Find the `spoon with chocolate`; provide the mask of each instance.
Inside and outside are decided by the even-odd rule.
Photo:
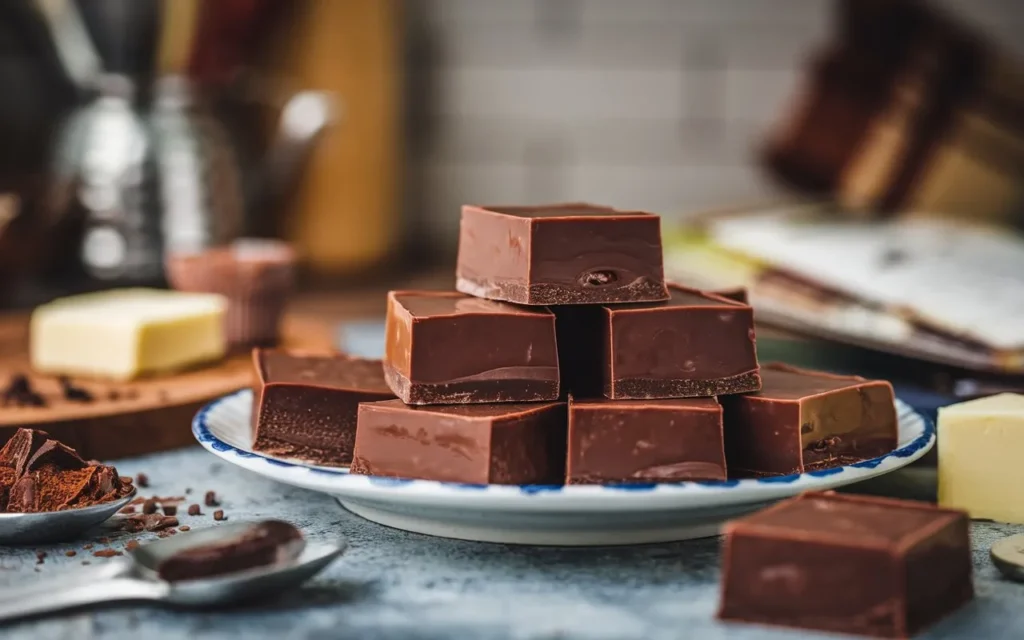
[[[140,546],[122,558],[115,559],[101,566],[76,569],[57,579],[0,591],[0,621],[113,602],[146,601],[190,608],[209,608],[282,592],[311,578],[343,553],[347,545],[343,541],[336,544],[306,544],[300,530],[286,522],[270,520],[257,522],[228,524],[186,533]]]

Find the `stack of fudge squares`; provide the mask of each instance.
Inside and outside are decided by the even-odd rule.
[[[771,365],[758,366],[752,310],[741,291],[715,294],[664,282],[660,217],[583,203],[525,207],[463,206],[455,291],[392,291],[387,295],[386,350],[382,361],[257,350],[254,357],[259,381],[254,395],[253,450],[330,466],[350,466],[351,473],[475,484],[606,484],[690,481],[792,474],[838,466],[883,455],[897,446],[897,420],[890,383]]]

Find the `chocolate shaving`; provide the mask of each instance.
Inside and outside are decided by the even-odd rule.
[[[46,407],[47,403],[43,397],[33,389],[30,381],[26,375],[22,374],[16,374],[11,377],[7,387],[0,391],[0,406],[33,407]]]
[[[147,515],[156,513],[157,508],[157,504],[155,498],[150,498],[144,502],[142,509],[142,513]]]
[[[94,395],[84,388],[75,386],[69,377],[62,376],[58,379],[61,386],[63,394],[65,399],[72,402],[90,403],[94,401]]]
[[[177,512],[177,506],[173,505],[163,505],[162,508],[163,511],[166,516],[175,516]]]
[[[109,558],[117,556],[121,556],[124,554],[122,552],[111,549],[102,549],[104,550],[95,551],[92,555],[99,558]]]

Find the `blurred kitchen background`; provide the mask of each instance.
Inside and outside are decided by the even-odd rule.
[[[1024,4],[1013,0],[913,2],[862,0],[131,0],[3,0],[0,11],[0,307],[25,307],[83,288],[163,283],[163,262],[169,252],[200,250],[246,236],[281,237],[299,253],[305,289],[343,296],[371,282],[406,281],[451,271],[462,203],[519,204],[583,200],[665,215],[666,267],[673,278],[708,287],[746,286],[763,323],[819,340],[807,355],[817,359],[826,347],[864,349],[926,370],[930,383],[948,393],[965,379],[973,394],[991,378],[1013,386],[1024,371],[1024,330],[1011,326],[1024,308],[1024,247],[1017,236],[1024,190],[1024,49]]]

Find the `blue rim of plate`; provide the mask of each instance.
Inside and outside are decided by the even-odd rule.
[[[233,454],[241,458],[262,460],[275,467],[305,470],[312,474],[357,479],[381,487],[402,487],[416,485],[430,485],[453,489],[482,490],[490,488],[517,488],[525,494],[566,492],[577,489],[642,492],[646,491],[680,489],[696,486],[723,489],[729,489],[743,486],[791,484],[803,478],[822,478],[839,474],[848,469],[874,469],[890,458],[908,458],[929,447],[935,438],[935,425],[930,419],[897,398],[896,403],[899,424],[915,418],[921,421],[923,432],[910,442],[883,456],[843,466],[790,475],[745,479],[732,479],[720,481],[691,481],[660,483],[631,483],[599,485],[535,485],[503,486],[444,482],[373,476],[353,476],[346,468],[327,468],[268,456],[238,448],[218,438],[208,427],[208,415],[221,404],[252,391],[244,389],[211,401],[197,413],[192,422],[193,435],[200,444],[214,451]]]

